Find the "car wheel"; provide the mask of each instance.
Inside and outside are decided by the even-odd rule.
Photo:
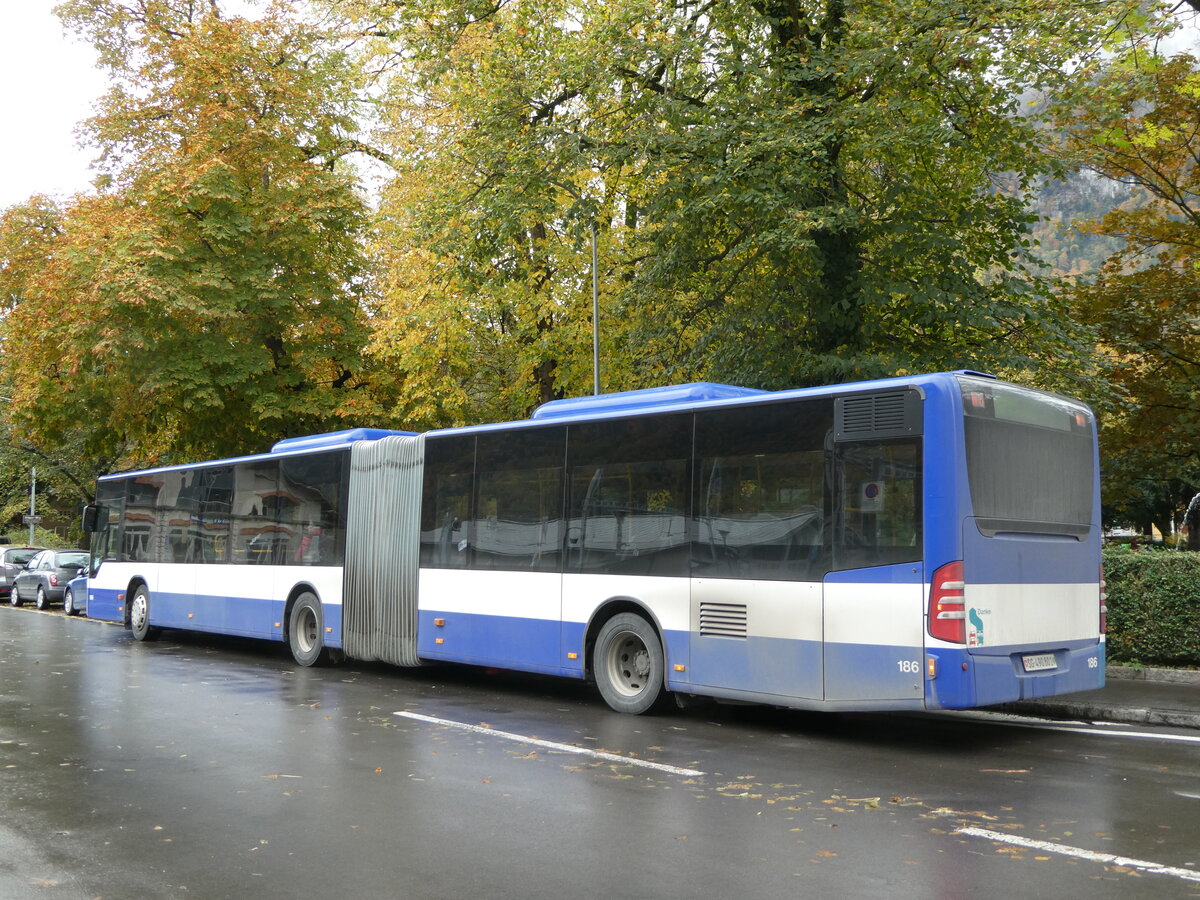
[[[35,600],[35,607],[39,610],[44,610],[48,608],[48,599],[43,585],[39,584],[36,591]]]
[[[22,601],[17,584],[15,582],[11,589],[9,598],[11,606],[16,607],[20,607],[23,601]]]
[[[70,616],[76,615],[78,611],[75,606],[73,593],[73,589],[69,588],[64,592],[63,607],[65,615]]]

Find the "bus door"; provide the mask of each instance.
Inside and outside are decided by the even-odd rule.
[[[835,417],[836,429],[832,453],[834,499],[831,570],[824,579],[824,654],[825,700],[835,703],[895,701],[897,705],[922,705],[924,700],[924,605],[925,601],[922,523],[922,449],[920,400],[913,390],[839,399]]]
[[[87,615],[91,618],[120,622],[124,618],[124,586],[119,576],[117,562],[120,550],[120,527],[124,505],[124,482],[99,482],[97,489],[97,503],[84,509],[83,530],[90,535],[91,564],[89,573]]]

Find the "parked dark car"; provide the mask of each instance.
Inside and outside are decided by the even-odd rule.
[[[87,569],[68,582],[64,593],[63,606],[65,614],[69,616],[87,614]]]
[[[76,549],[68,550],[47,550],[40,551],[17,575],[12,585],[10,604],[20,607],[25,600],[33,600],[38,609],[46,609],[51,603],[62,602],[67,583],[87,568],[89,564],[89,551]]]
[[[32,558],[45,548],[35,547],[21,547],[7,546],[0,549],[0,598],[7,598],[11,596],[11,588],[16,576]]]

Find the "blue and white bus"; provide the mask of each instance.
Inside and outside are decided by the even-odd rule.
[[[88,614],[124,624],[142,641],[165,629],[189,629],[287,642],[298,665],[313,665],[332,655],[404,665],[440,660],[593,680],[614,710],[644,713],[675,693],[828,710],[959,709],[1102,687],[1104,679],[1105,605],[1101,568],[1097,443],[1094,416],[1079,402],[964,371],[774,392],[701,383],[550,402],[526,421],[413,433],[360,430],[281,441],[267,454],[104,476],[87,518],[94,533]]]

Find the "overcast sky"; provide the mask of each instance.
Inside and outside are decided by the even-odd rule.
[[[94,53],[90,47],[64,35],[60,22],[51,11],[57,0],[0,0],[0,84],[2,88],[3,139],[0,143],[0,209],[25,200],[35,192],[66,196],[89,187],[88,165],[94,153],[78,150],[73,130],[78,122],[90,116],[92,104],[105,88],[103,75],[94,68]]]

